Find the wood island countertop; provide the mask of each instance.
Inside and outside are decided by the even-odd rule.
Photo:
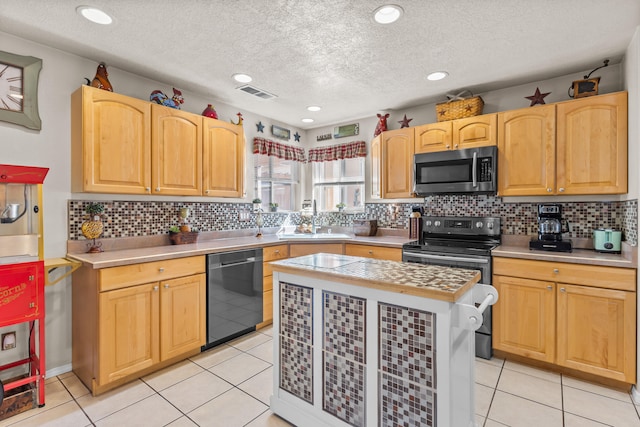
[[[359,286],[452,302],[456,301],[476,284],[480,279],[480,271],[474,270],[382,260],[351,256],[320,253],[316,254],[276,261],[270,263],[274,271],[293,274]]]

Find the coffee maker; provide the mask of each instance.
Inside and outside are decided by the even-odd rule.
[[[534,249],[551,251],[568,252],[572,252],[572,241],[567,239],[562,240],[562,233],[568,231],[568,228],[563,230],[563,224],[567,224],[566,220],[562,220],[562,207],[558,204],[540,204],[538,207],[538,235],[537,239],[532,239],[529,244],[530,249]]]

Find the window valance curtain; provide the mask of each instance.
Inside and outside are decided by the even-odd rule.
[[[358,141],[354,142],[330,146],[315,148],[309,150],[309,162],[322,162],[361,157],[366,157],[366,145],[365,141]]]
[[[261,154],[269,156],[273,156],[287,160],[292,160],[300,162],[306,162],[305,153],[304,149],[297,147],[295,147],[255,136],[253,146],[253,154]]]

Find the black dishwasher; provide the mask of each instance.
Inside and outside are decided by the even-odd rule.
[[[207,349],[254,330],[256,325],[263,321],[263,253],[262,248],[246,250],[211,254],[207,255],[207,341],[202,350]]]

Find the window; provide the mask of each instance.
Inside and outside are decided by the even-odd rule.
[[[260,198],[262,202],[262,209],[268,212],[270,203],[278,203],[278,209],[285,210],[294,210],[295,198],[295,191],[296,187],[299,183],[299,162],[295,160],[284,159],[274,156],[270,156],[259,154],[254,155],[255,175],[256,179],[255,188],[256,197]]]
[[[347,210],[360,210],[364,209],[364,205],[365,157],[356,157],[331,161],[317,162],[313,162],[313,196],[317,203],[318,210],[326,211],[335,210],[338,203],[344,203]]]

